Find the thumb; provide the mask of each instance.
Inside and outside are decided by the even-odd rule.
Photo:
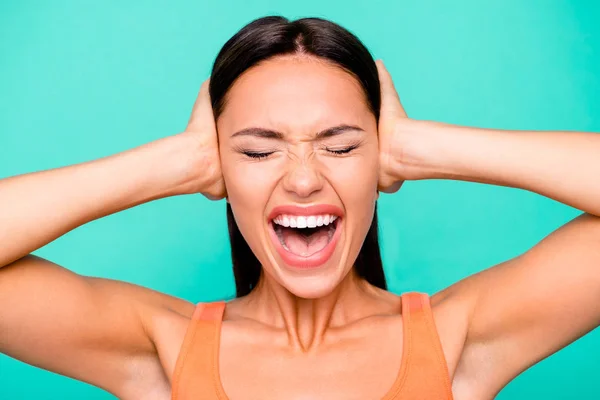
[[[388,113],[390,115],[407,118],[407,115],[402,105],[398,94],[396,90],[391,76],[384,64],[382,60],[377,60],[376,63],[380,82],[381,92],[381,107],[382,113]]]

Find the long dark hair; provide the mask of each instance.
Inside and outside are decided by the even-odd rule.
[[[370,53],[357,37],[342,27],[332,22],[317,18],[306,18],[292,21],[276,15],[255,20],[244,27],[226,42],[215,60],[212,71],[209,90],[215,119],[223,112],[227,92],[242,73],[261,62],[276,56],[291,54],[306,54],[324,59],[337,65],[355,77],[359,82],[365,93],[368,105],[378,121],[381,100],[377,67]],[[235,221],[231,206],[227,203],[227,217],[237,298],[246,295],[258,284],[261,273],[261,265],[242,235]],[[378,288],[387,289],[380,252],[378,236],[377,212],[375,207],[373,220],[354,265],[356,274]]]

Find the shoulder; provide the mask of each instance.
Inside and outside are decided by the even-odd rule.
[[[475,303],[475,298],[468,282],[459,282],[447,288],[430,296],[430,300],[433,316],[449,371],[451,380],[454,382],[457,377],[456,373],[462,357],[465,348],[470,320]]]
[[[435,322],[446,360],[455,397],[478,398],[494,398],[499,389],[491,384],[495,378],[489,374],[491,361],[486,343],[476,343],[472,340],[471,335],[474,314],[478,306],[479,293],[481,292],[481,283],[476,275],[462,280],[435,294],[430,298]]]
[[[173,375],[178,357],[189,327],[198,304],[176,297],[157,292],[146,298],[141,307],[140,315],[145,329],[156,350],[158,360],[164,373],[170,382]]]

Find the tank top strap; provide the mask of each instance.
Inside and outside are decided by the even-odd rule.
[[[429,297],[426,293],[410,292],[402,294],[402,312],[404,339],[405,365],[403,369],[405,375],[397,398],[410,399],[417,398],[443,400],[452,399],[451,384],[448,369],[435,323]]]
[[[225,301],[209,303],[201,303],[197,305],[187,330],[176,364],[172,382],[172,400],[193,400],[201,398],[207,400],[217,400],[225,398],[219,377],[219,366],[218,362],[219,354],[221,325],[225,308]]]

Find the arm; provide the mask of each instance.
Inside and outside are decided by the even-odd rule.
[[[212,121],[212,111],[197,111],[207,101],[198,101],[186,132],[159,140],[120,154],[82,164],[0,180],[0,351],[25,362],[96,385],[121,396],[132,381],[158,363],[156,351],[148,330],[148,319],[158,310],[168,309],[183,313],[190,310],[188,302],[125,283],[78,275],[29,253],[84,223],[157,198],[201,191],[214,198],[219,196],[221,185],[214,127],[197,119],[202,113],[211,115],[205,121]],[[200,97],[208,95],[205,84]]]
[[[77,165],[7,178],[0,181],[0,254],[0,267],[19,259],[77,227],[91,221],[127,208],[155,199],[192,191],[194,182],[176,170],[187,168],[185,158],[190,158],[185,139],[192,138],[168,137],[132,150],[105,158]]]
[[[541,194],[582,210],[583,214],[551,234],[523,255],[481,272],[458,283],[435,295],[432,302],[449,307],[457,320],[465,316],[468,323],[463,351],[456,367],[454,379],[475,398],[491,398],[512,379],[525,369],[571,343],[600,324],[600,135],[591,133],[567,132],[510,131],[470,128],[407,119],[388,73],[380,62],[379,67],[382,89],[382,111],[379,128],[381,161],[380,186],[383,191],[395,191],[405,179],[455,179],[520,188]]]
[[[431,178],[465,180],[520,188],[541,194],[582,210],[584,214],[555,231],[525,254],[470,277],[439,294],[440,298],[455,296],[471,316],[464,350],[456,374],[473,380],[472,384],[494,394],[525,369],[569,344],[600,324],[600,216],[600,134],[573,132],[524,132],[468,128],[422,122],[417,130],[426,146],[420,156],[415,152],[411,164]]]

